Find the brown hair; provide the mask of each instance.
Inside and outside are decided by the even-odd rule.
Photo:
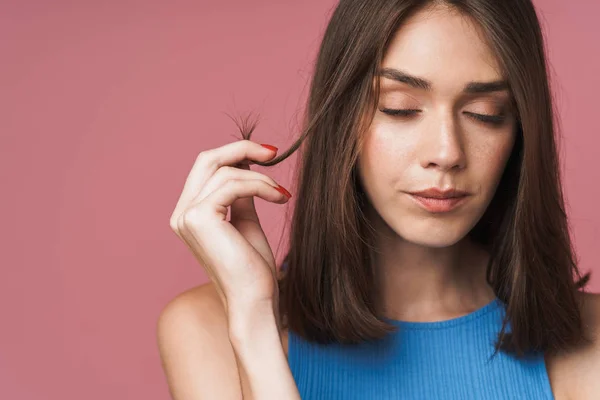
[[[451,0],[441,1],[405,0],[341,0],[331,18],[320,47],[311,84],[302,134],[290,148],[271,161],[257,164],[264,166],[276,165],[300,148],[293,191],[296,195],[290,238],[290,249],[284,260],[287,268],[279,278],[280,292],[278,305],[284,325],[306,339],[322,343],[354,343],[379,338],[399,328],[382,320],[371,255],[374,244],[374,233],[364,213],[366,198],[357,175],[356,163],[363,136],[375,112],[379,95],[379,80],[377,72],[393,34],[404,20],[418,10],[432,3],[445,4],[473,18],[480,26],[497,57],[512,92],[517,116],[517,139],[492,203],[469,235],[489,250],[491,257],[487,269],[487,280],[506,307],[506,316],[495,348],[521,356],[528,351],[564,349],[585,339],[577,293],[588,282],[590,274],[580,275],[571,242],[562,190],[555,133],[556,129],[542,34],[534,7],[530,0]],[[249,140],[254,127],[241,126],[242,136]],[[512,332],[505,332],[509,320]]]

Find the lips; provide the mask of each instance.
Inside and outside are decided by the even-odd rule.
[[[430,212],[435,213],[449,212],[461,204],[465,202],[469,193],[467,192],[454,189],[441,190],[436,188],[431,188],[426,190],[409,193],[414,201],[423,208]]]
[[[464,197],[470,193],[452,188],[443,190],[436,188],[430,188],[425,190],[415,192],[411,192],[410,194],[422,197],[429,198],[444,199],[451,198]]]

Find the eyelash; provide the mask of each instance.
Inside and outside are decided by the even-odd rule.
[[[505,120],[505,115],[488,115],[466,112],[465,114],[478,121],[495,126],[498,126],[503,124]],[[391,116],[406,117],[414,115],[421,110],[411,109],[389,109],[385,108],[380,111]]]

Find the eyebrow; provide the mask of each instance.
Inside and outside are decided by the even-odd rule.
[[[397,69],[391,68],[384,68],[379,70],[378,75],[403,83],[407,84],[415,88],[430,91],[432,88],[432,83],[422,78],[416,77]],[[508,90],[509,86],[507,80],[496,80],[498,81],[480,82],[468,82],[463,89],[463,92],[468,93],[483,93]]]

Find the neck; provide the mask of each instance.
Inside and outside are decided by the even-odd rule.
[[[495,295],[492,288],[487,284],[485,276],[489,255],[485,250],[466,237],[454,245],[442,248],[434,248],[408,242],[400,237],[388,228],[377,240],[377,253],[373,255],[380,299],[385,317],[398,320],[422,322],[444,320],[461,316],[485,305],[494,299]]]

